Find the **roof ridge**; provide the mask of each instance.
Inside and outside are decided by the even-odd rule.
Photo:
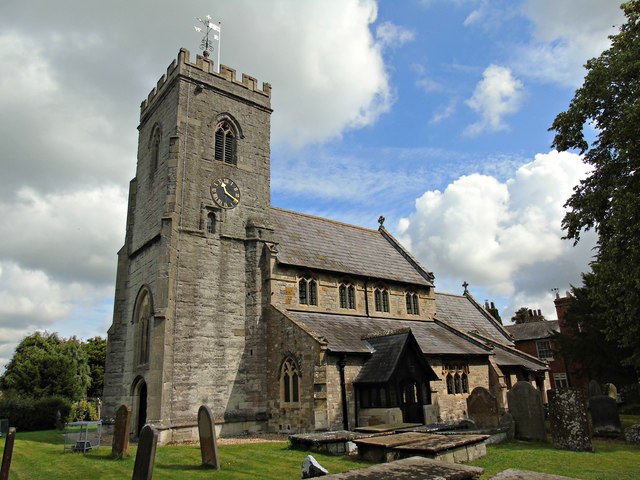
[[[368,232],[374,234],[378,234],[380,230],[372,229],[344,222],[323,217],[316,215],[300,212],[282,208],[281,207],[271,206],[271,209],[296,215],[314,219],[323,221],[356,229]]]
[[[477,337],[481,338],[496,347],[509,352],[515,355],[530,361],[544,365],[549,366],[549,362],[527,353],[520,350],[510,345],[506,345],[491,339],[477,332],[472,334]]]

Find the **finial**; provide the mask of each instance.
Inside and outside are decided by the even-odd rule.
[[[200,49],[203,50],[203,57],[209,57],[211,51],[217,50],[217,61],[214,65],[217,73],[219,70],[220,48],[220,35],[221,31],[220,22],[216,26],[211,20],[211,16],[207,15],[204,19],[199,17],[195,18],[205,27],[205,33],[200,45]],[[194,26],[195,31],[199,33],[203,31],[203,27]],[[213,30],[214,34],[211,34],[211,39],[210,34]]]
[[[468,289],[469,283],[468,284],[465,280],[462,285],[464,289],[464,293],[468,293]]]
[[[378,219],[378,222],[381,228],[382,227],[384,226],[385,217],[381,215]]]
[[[559,288],[555,287],[551,289],[551,293],[552,291],[555,295],[555,298],[560,298],[559,295]]]

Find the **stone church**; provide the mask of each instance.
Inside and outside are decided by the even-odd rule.
[[[109,329],[103,413],[110,418],[122,403],[132,408],[131,434],[135,437],[146,422],[156,426],[162,443],[197,439],[196,415],[200,404],[210,405],[222,436],[247,432],[297,432],[355,428],[364,425],[395,422],[429,423],[465,418],[467,394],[478,385],[490,389],[504,409],[507,389],[518,380],[529,380],[544,392],[548,386],[546,362],[516,350],[511,336],[471,294],[454,295],[436,292],[434,274],[422,266],[383,226],[373,230],[274,207],[270,203],[270,85],[243,74],[239,81],[234,70],[221,65],[218,70],[208,56],[198,56],[192,64],[188,50],[182,49],[141,105],[136,177],[130,183],[125,244],[119,252],[113,323]]]

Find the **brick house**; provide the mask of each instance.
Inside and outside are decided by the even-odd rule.
[[[295,432],[353,428],[360,425],[396,422],[432,423],[466,417],[466,397],[477,385],[490,389],[504,410],[507,391],[516,380],[532,380],[544,393],[547,363],[517,349],[511,336],[466,289],[460,296],[436,292],[434,274],[422,266],[384,227],[368,229],[270,206],[270,86],[245,75],[237,81],[235,71],[200,55],[193,64],[184,48],[141,106],[136,177],[130,183],[125,243],[118,256],[113,323],[109,329],[103,416],[110,417],[122,403],[132,408],[131,434],[135,437],[146,422],[156,425],[162,443],[197,439],[196,413],[202,403],[211,406],[221,435],[245,432]]]

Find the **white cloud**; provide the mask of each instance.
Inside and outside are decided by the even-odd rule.
[[[467,127],[465,134],[469,136],[476,136],[484,132],[494,132],[507,129],[507,125],[503,121],[504,116],[517,112],[520,108],[523,96],[523,84],[513,76],[510,69],[495,65],[491,65],[485,69],[482,80],[477,84],[473,96],[466,102],[468,106],[478,113],[481,117],[479,121]]]
[[[393,24],[392,22],[386,21],[379,25],[376,30],[376,37],[383,47],[398,47],[415,39],[415,33],[407,28]]]
[[[440,122],[453,116],[456,110],[457,101],[451,100],[448,104],[438,109],[435,114],[431,117],[430,123],[435,124],[440,123]]]
[[[572,189],[589,171],[578,155],[553,151],[547,154],[538,154],[533,161],[521,166],[512,178],[503,183],[490,176],[477,174],[464,176],[453,182],[443,191],[428,191],[416,200],[416,210],[411,216],[402,220],[398,226],[399,236],[424,265],[436,274],[436,284],[454,279],[466,279],[473,285],[480,285],[493,295],[515,296],[517,302],[525,298],[543,298],[552,287],[567,288],[569,284],[579,282],[579,273],[587,270],[595,240],[593,234],[588,234],[576,249],[571,242],[562,240],[561,221],[564,215],[563,204],[572,193]]]

